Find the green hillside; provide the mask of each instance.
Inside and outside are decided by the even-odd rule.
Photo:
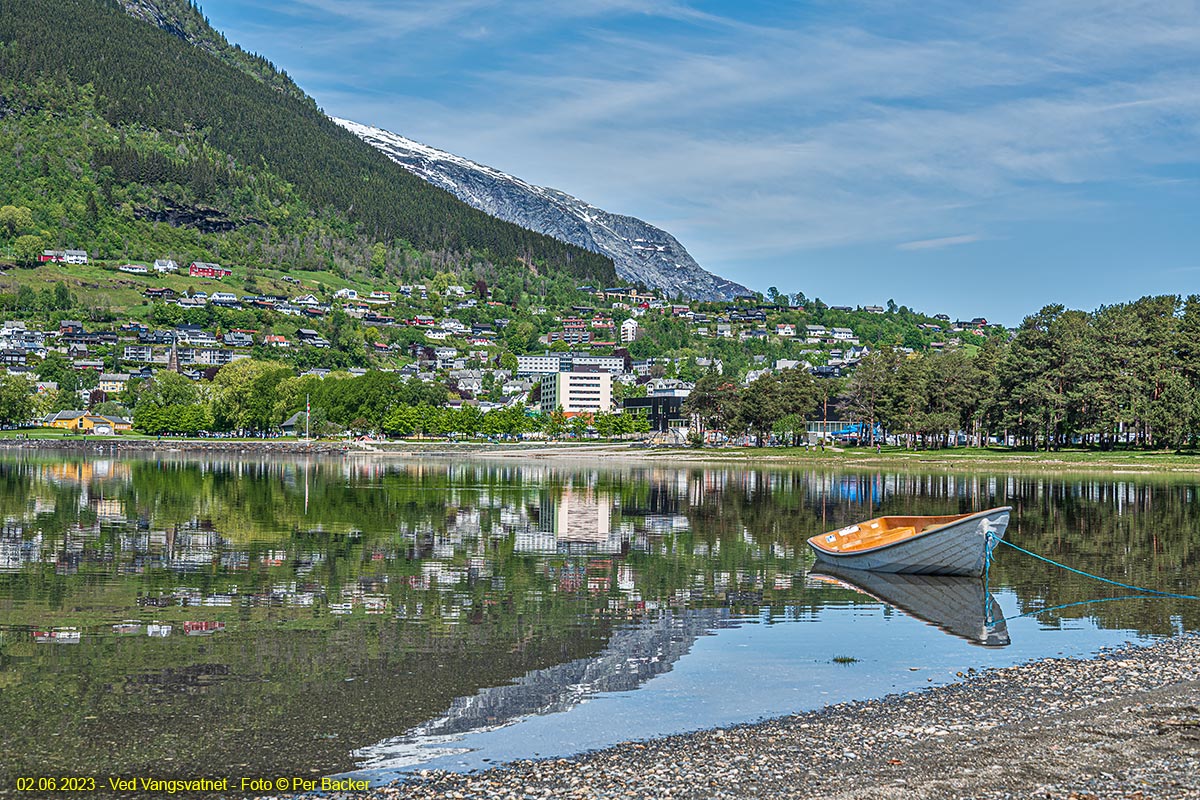
[[[121,4],[128,13],[155,26],[188,43],[200,48],[226,63],[269,85],[276,90],[309,103],[314,103],[291,79],[288,75],[263,57],[246,51],[236,44],[230,44],[223,34],[213,28],[193,0],[121,0]]]
[[[616,279],[611,260],[487,216],[415,177],[326,118],[311,100],[287,89],[293,83],[263,60],[232,48],[217,52],[130,16],[117,3],[98,0],[19,0],[0,4],[0,204],[29,210],[0,221],[0,248],[16,248],[20,236],[38,236],[44,245],[85,249],[98,258],[204,257],[256,266],[334,271],[344,275],[373,266],[377,276],[399,269],[416,254],[455,265],[525,265],[533,271],[605,283]]]

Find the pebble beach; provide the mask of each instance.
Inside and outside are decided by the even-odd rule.
[[[336,797],[376,800],[571,798],[973,798],[1060,798],[1070,800],[1101,798],[1200,798],[1200,636],[1188,635],[1102,652],[1092,659],[1048,659],[1007,668],[960,674],[956,683],[921,691],[844,704],[763,722],[621,745],[567,759],[516,762],[481,773],[418,772],[409,782]]]

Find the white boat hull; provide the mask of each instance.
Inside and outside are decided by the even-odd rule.
[[[950,575],[979,576],[983,574],[987,558],[996,543],[988,534],[1000,539],[1004,536],[1010,517],[1011,507],[1003,507],[982,512],[900,541],[870,549],[843,553],[828,552],[810,544],[819,562],[851,569],[907,574]]]

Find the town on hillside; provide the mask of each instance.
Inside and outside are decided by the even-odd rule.
[[[386,415],[312,408],[298,395],[252,419],[219,412],[225,376],[259,374],[268,365],[296,380],[349,380],[377,371],[393,382],[434,387],[426,405],[475,419],[505,408],[526,421],[492,428],[501,434],[594,436],[647,433],[662,441],[684,443],[700,423],[687,401],[702,376],[721,376],[722,383],[746,387],[763,377],[801,371],[811,383],[840,381],[881,345],[901,354],[976,349],[987,339],[1011,333],[980,318],[953,322],[948,315],[926,316],[895,306],[838,307],[775,291],[722,303],[689,302],[637,286],[574,285],[551,296],[514,295],[480,280],[458,283],[446,272],[420,283],[365,285],[319,277],[276,275],[209,262],[161,257],[145,262],[95,262],[82,250],[45,250],[33,269],[8,268],[10,310],[0,332],[0,363],[11,377],[24,379],[29,400],[1,422],[9,426],[34,424],[79,433],[294,435],[301,434],[480,434],[486,426],[450,420],[389,424]],[[807,440],[846,429],[844,409],[827,401],[833,390],[809,390]],[[193,384],[185,399],[210,406],[209,414],[151,414],[148,405],[181,406],[147,388],[164,382],[164,372]],[[71,285],[72,270],[81,270],[79,284],[102,273],[134,301],[102,310]],[[40,271],[52,269],[41,283],[59,279],[39,292],[31,288]],[[245,287],[266,284],[292,291],[248,292]]]

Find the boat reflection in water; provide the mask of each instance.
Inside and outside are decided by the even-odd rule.
[[[983,647],[1002,648],[1011,644],[1003,611],[979,578],[966,576],[917,575],[873,572],[835,567],[823,564],[808,574],[810,578],[822,582],[839,584],[866,595],[959,638]]]

